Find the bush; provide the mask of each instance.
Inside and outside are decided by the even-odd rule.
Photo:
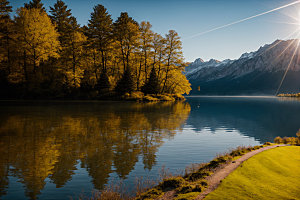
[[[274,140],[274,143],[279,144],[283,143],[283,139],[281,137],[277,136]]]
[[[171,178],[163,181],[163,182],[159,184],[159,188],[164,191],[169,190],[171,190],[179,187],[186,181],[181,177],[174,177],[176,178]]]
[[[266,142],[263,144],[268,146],[272,144],[269,142]]]
[[[205,187],[209,185],[208,184],[206,180],[202,180],[200,183],[200,185]]]
[[[193,188],[193,192],[202,192],[203,189],[202,189],[201,185],[197,185]]]
[[[210,175],[210,173],[208,172],[203,172],[199,171],[201,172],[196,172],[189,175],[188,178],[189,181],[193,181],[197,180],[202,179]]]
[[[180,94],[174,94],[172,95],[174,99],[175,97],[175,100],[185,100],[184,96]]]
[[[292,138],[290,137],[284,137],[283,139],[283,143],[286,144],[292,144]]]
[[[298,137],[299,140],[300,138],[300,128],[297,133],[296,132],[296,136]]]
[[[156,190],[158,189],[152,188],[154,189],[151,189],[147,192],[141,195],[136,199],[154,199],[161,194],[161,191]]]
[[[182,194],[189,193],[193,191],[193,187],[190,185],[185,185],[179,188],[177,188],[177,192]]]
[[[172,96],[164,95],[160,95],[159,98],[161,101],[175,101],[175,100]]]
[[[156,98],[149,95],[145,95],[147,96],[144,96],[143,100],[147,102],[155,101],[159,101],[160,100]]]
[[[134,92],[132,92],[128,98],[128,99],[137,100],[143,100],[144,94],[142,92],[136,91]]]

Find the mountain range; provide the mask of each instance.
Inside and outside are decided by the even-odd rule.
[[[233,60],[227,59],[223,61],[212,59],[206,62],[199,58],[197,59],[186,67],[185,74],[192,86],[191,95],[245,95],[272,95],[276,94],[278,88],[282,81],[279,93],[291,93],[300,91],[300,52],[299,39],[293,39],[291,40],[277,40],[271,44],[264,45],[254,52],[246,53],[242,54],[240,58]],[[281,80],[285,77],[283,81]]]

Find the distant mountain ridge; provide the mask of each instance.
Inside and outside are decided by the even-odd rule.
[[[212,59],[206,62],[199,58],[187,66],[185,74],[192,85],[192,89],[191,94],[235,95],[240,94],[275,94],[277,89],[288,66],[290,66],[285,79],[279,92],[300,92],[300,60],[299,39],[294,39],[292,40],[277,40],[271,44],[265,45],[261,47],[256,51],[242,54],[240,58],[235,60],[228,60],[220,61]],[[198,89],[200,85],[200,92]]]

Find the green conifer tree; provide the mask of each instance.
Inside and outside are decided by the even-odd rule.
[[[68,37],[70,30],[71,18],[72,16],[71,11],[67,6],[62,0],[57,0],[57,1],[54,5],[54,7],[50,7],[50,11],[51,15],[50,16],[51,20],[55,23],[58,33],[60,34],[59,39],[63,47],[67,41],[66,41]]]
[[[98,91],[100,95],[105,93],[108,92],[111,86],[109,80],[106,70],[102,71],[98,80],[96,86],[95,86]]]
[[[133,76],[132,76],[130,68],[128,66],[125,71],[122,77],[117,83],[115,90],[118,95],[124,95],[126,93],[132,93],[130,92],[134,91],[135,85],[133,80]]]
[[[99,4],[94,7],[94,11],[91,14],[91,19],[89,20],[88,29],[88,38],[91,45],[91,46],[99,51],[101,55],[101,61],[102,69],[101,69],[103,72],[107,70],[106,66],[108,57],[108,52],[110,48],[112,40],[112,22],[111,15],[108,14],[107,10],[104,6]]]
[[[150,76],[148,80],[145,84],[141,89],[143,93],[148,94],[158,94],[160,90],[159,80],[158,79],[155,68],[153,67],[151,71]]]
[[[3,74],[8,74],[10,73],[11,63],[11,44],[12,39],[11,34],[12,36],[12,30],[13,22],[10,17],[10,13],[12,12],[12,8],[7,0],[0,0],[0,71],[5,73]],[[0,79],[3,80],[5,79]]]
[[[46,11],[42,2],[40,1],[42,0],[33,0],[28,3],[25,3],[24,6],[26,9],[33,9],[31,8],[41,9],[42,11]]]

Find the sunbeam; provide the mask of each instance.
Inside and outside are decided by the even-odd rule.
[[[276,57],[275,61],[277,61],[277,59],[279,59],[283,54],[290,46],[294,44],[295,40],[291,42],[280,54]],[[296,36],[299,37],[299,34]]]
[[[300,37],[299,36],[299,34],[300,28],[297,29],[287,36],[282,40],[281,40],[275,44],[271,46],[263,52],[260,54],[258,55],[260,55],[265,52],[267,52],[278,45],[285,40],[297,33],[296,38]],[[285,50],[281,52],[279,56],[278,55],[276,59],[280,57],[289,47],[293,42],[286,47],[288,48],[283,49]]]
[[[294,51],[290,61],[287,67],[287,69],[286,69],[282,79],[281,80],[281,81],[277,90],[275,94],[276,95],[278,94],[279,90],[280,90],[285,78],[287,74],[287,72],[288,72],[293,60],[294,60],[294,58],[299,46],[299,41],[300,43],[299,39],[296,47]]]
[[[275,11],[277,11],[290,6],[300,3],[300,1],[299,0],[279,7],[273,9],[259,14],[242,19],[234,22],[217,27],[214,28],[197,34],[193,35],[189,37],[183,39],[191,39],[195,37],[203,35],[217,30],[228,27],[232,25],[234,25],[251,19],[264,15],[271,13]]]

